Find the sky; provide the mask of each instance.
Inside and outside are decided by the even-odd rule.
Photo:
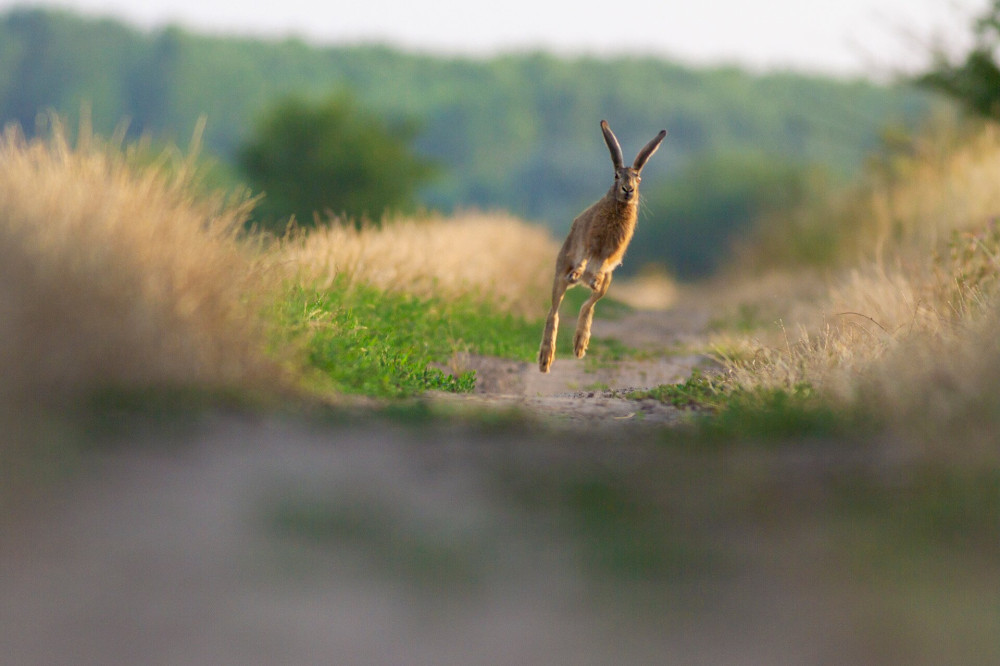
[[[23,0],[0,0],[0,12],[15,6],[63,7],[94,16],[113,16],[150,30],[174,23],[199,32],[277,37],[295,36],[320,45],[378,42],[413,50],[481,56],[504,52],[541,49],[567,55],[657,55],[696,65],[736,64],[755,70],[787,69],[850,76],[865,75],[877,78],[917,69],[924,63],[929,41],[942,39],[946,46],[960,51],[969,18],[988,4],[988,0],[615,0],[437,0],[422,2],[415,0]]]

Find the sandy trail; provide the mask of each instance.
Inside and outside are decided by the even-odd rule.
[[[597,427],[607,425],[618,428],[621,424],[658,425],[676,422],[682,417],[678,409],[654,400],[631,401],[625,397],[630,391],[685,381],[694,369],[711,366],[710,358],[683,350],[696,344],[709,316],[704,309],[688,306],[664,310],[634,310],[616,319],[595,319],[592,329],[594,338],[610,338],[643,352],[642,359],[613,362],[594,362],[570,358],[564,349],[548,374],[539,373],[536,363],[483,357],[468,357],[462,367],[477,371],[477,389],[473,396],[437,395],[436,399],[442,402],[476,408],[519,409],[536,420],[558,426]],[[572,325],[571,313],[564,313],[565,326]]]

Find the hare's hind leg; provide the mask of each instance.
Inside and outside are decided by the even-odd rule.
[[[551,308],[548,314],[539,352],[538,360],[540,372],[548,373],[554,360],[559,319],[558,311],[566,291],[571,284],[568,279],[566,271],[556,270],[552,294]]]
[[[579,315],[576,331],[574,337],[574,353],[577,358],[582,358],[586,353],[590,339],[594,305],[607,293],[612,277],[610,270],[600,274],[595,278],[593,290],[591,296],[582,306]]]

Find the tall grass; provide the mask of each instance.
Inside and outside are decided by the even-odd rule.
[[[448,218],[436,216],[391,220],[380,226],[365,226],[359,229],[351,225],[334,223],[285,240],[281,249],[282,260],[304,284],[325,288],[339,281],[348,285],[368,285],[385,291],[410,294],[414,296],[453,299],[469,297],[486,302],[510,313],[533,317],[539,317],[551,286],[551,272],[558,245],[546,231],[505,214],[467,212]]]
[[[743,387],[788,388],[809,384],[836,401],[872,408],[900,423],[936,423],[949,429],[975,411],[977,417],[996,423],[1000,402],[991,397],[1000,378],[1000,350],[995,332],[1000,313],[996,284],[1000,283],[1000,234],[996,221],[1000,211],[1000,128],[990,125],[973,129],[939,131],[919,138],[874,164],[863,183],[839,199],[839,208],[813,210],[814,222],[841,252],[835,269],[826,268],[825,287],[808,302],[792,299],[771,313],[777,324],[762,328],[753,342],[726,333],[718,340],[732,380]],[[758,293],[747,301],[774,304],[767,294]],[[808,219],[809,211],[799,211],[798,219]]]
[[[740,268],[786,265],[841,267],[874,261],[890,261],[907,250],[920,254],[931,251],[957,230],[977,228],[1000,211],[1000,193],[994,181],[1000,165],[1000,126],[939,116],[924,131],[910,136],[887,133],[882,150],[870,158],[860,178],[848,188],[815,187],[801,205],[774,215],[760,226],[751,242],[738,250]]]
[[[197,196],[193,161],[166,154],[155,160],[140,148],[123,149],[119,142],[100,140],[83,124],[74,143],[55,119],[48,137],[27,140],[17,127],[7,127],[0,138],[0,285],[0,399],[5,404],[57,403],[104,386],[144,387],[170,385],[222,386],[257,381],[276,372],[262,351],[263,336],[253,303],[265,290],[263,263],[235,239],[251,205],[245,197]]]

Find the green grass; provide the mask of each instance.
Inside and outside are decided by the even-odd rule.
[[[646,390],[631,392],[628,397],[635,400],[652,399],[681,408],[717,411],[726,404],[733,389],[722,377],[715,375],[707,375],[696,369],[686,381],[678,384],[665,384]]]
[[[281,348],[290,343],[301,348],[307,382],[314,390],[384,397],[409,397],[430,390],[469,392],[475,387],[475,372],[452,374],[431,365],[436,364],[448,365],[460,352],[519,359],[535,357],[540,325],[509,315],[498,314],[488,306],[468,299],[449,302],[437,299],[421,299],[402,294],[393,294],[363,286],[349,288],[336,283],[332,288],[324,290],[293,287],[272,314],[278,335],[276,347]]]
[[[779,442],[798,437],[816,437],[846,435],[856,431],[863,425],[873,425],[871,419],[862,414],[840,408],[819,394],[811,385],[803,383],[790,388],[746,389],[734,384],[721,375],[704,374],[696,370],[685,382],[658,386],[648,390],[632,392],[628,397],[635,400],[654,399],[684,409],[698,412],[702,417],[698,422],[700,434],[713,439],[750,439]]]
[[[778,443],[798,439],[848,436],[857,431],[865,421],[860,415],[839,408],[817,394],[810,385],[804,384],[788,389],[766,389],[742,390],[731,393],[722,406],[712,417],[703,421],[701,431],[706,436],[722,440],[745,439]]]
[[[325,290],[293,286],[270,314],[276,333],[273,345],[277,354],[290,345],[300,350],[299,362],[309,389],[322,393],[343,393],[385,398],[413,397],[429,390],[470,393],[475,387],[475,372],[460,370],[462,353],[534,362],[544,322],[503,314],[487,304],[468,299],[449,300],[383,292],[375,288],[337,283]],[[620,360],[632,352],[618,341],[593,338],[588,358],[591,363]],[[571,358],[573,325],[561,326],[559,341],[560,357]],[[626,306],[609,301],[609,311],[621,313]],[[459,372],[452,373],[434,366],[459,366]]]

